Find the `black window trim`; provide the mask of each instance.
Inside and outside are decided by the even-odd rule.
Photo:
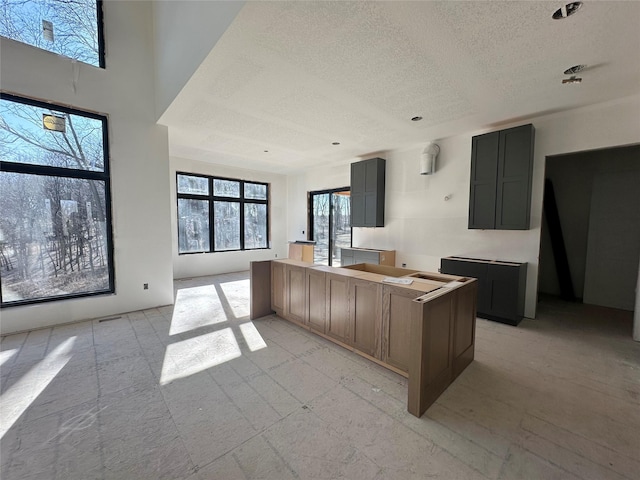
[[[307,197],[307,220],[308,224],[307,231],[308,232],[307,239],[314,241],[313,220],[313,207],[312,203],[314,195],[329,194],[340,192],[351,191],[351,187],[349,186],[336,188],[312,191],[309,191]],[[329,265],[332,266],[333,252],[333,248],[330,241],[329,243],[328,248],[328,257]],[[329,207],[329,217],[328,221],[330,225],[332,224],[333,214],[333,209]],[[350,236],[350,247],[353,247],[353,227],[349,227],[351,231]]]
[[[271,248],[270,243],[271,239],[270,220],[270,184],[265,182],[227,177],[207,175],[180,171],[176,171],[176,213],[178,244],[178,255],[195,255],[211,253],[219,253],[267,250]],[[185,199],[207,201],[209,206],[209,250],[196,251],[190,252],[180,252],[179,207],[179,199]],[[214,202],[219,201],[240,203],[240,249],[235,249],[215,250],[215,233]],[[266,246],[257,248],[245,248],[244,244],[245,240],[244,235],[245,232],[244,205],[248,203],[251,204],[262,204],[267,206],[266,224],[267,234]],[[208,194],[179,193],[178,178],[181,175],[208,179]],[[222,180],[235,182],[239,182],[239,197],[222,196],[214,194],[213,184],[214,180]],[[267,192],[266,199],[253,199],[244,197],[244,184],[250,184],[265,185]]]
[[[108,259],[107,265],[109,276],[109,288],[102,291],[59,295],[43,298],[13,301],[5,303],[2,298],[2,288],[0,288],[0,309],[72,299],[115,294],[115,268],[112,215],[111,186],[109,165],[110,161],[108,134],[108,120],[107,116],[62,105],[7,93],[0,91],[0,99],[81,116],[102,121],[102,129],[104,164],[104,168],[102,172],[23,163],[7,162],[0,159],[0,172],[7,172],[46,176],[74,178],[103,181],[105,185],[105,212]],[[3,280],[0,275],[0,285]]]

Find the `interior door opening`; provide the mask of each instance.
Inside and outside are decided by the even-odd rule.
[[[637,290],[640,255],[640,191],[637,187],[640,183],[640,144],[553,156],[546,159],[545,177],[555,192],[558,221],[561,229],[564,246],[564,263],[557,258],[558,248],[554,248],[553,232],[554,226],[549,216],[546,190],[540,247],[539,279],[538,290],[541,299],[566,296],[562,285],[572,284],[575,294],[576,302],[599,308],[615,309],[622,316],[630,319],[640,296]],[[640,323],[637,310],[635,323]],[[605,316],[610,317],[614,315],[613,311]]]

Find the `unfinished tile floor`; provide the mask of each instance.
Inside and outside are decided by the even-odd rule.
[[[406,412],[406,380],[275,316],[248,321],[248,274],[240,273],[176,282],[176,305],[10,336],[2,338],[1,476],[3,480],[90,479],[146,480],[165,479],[368,479],[638,479],[640,475],[640,345],[630,339],[631,317],[630,313],[550,301],[540,303],[537,320],[524,320],[518,328],[478,320],[476,360],[419,420]]]

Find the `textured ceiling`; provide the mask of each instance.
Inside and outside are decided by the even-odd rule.
[[[498,1],[348,2],[303,1],[297,2],[248,2],[159,121],[169,127],[170,155],[286,174],[312,166],[342,162],[388,150],[413,147],[437,139],[544,114],[629,96],[640,92],[640,2],[587,1],[574,17],[552,21],[551,14],[566,2],[548,1]],[[563,71],[576,64],[586,64],[580,85],[562,85]],[[422,122],[411,122],[413,116],[423,116]]]

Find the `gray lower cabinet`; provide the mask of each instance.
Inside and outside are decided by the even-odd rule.
[[[449,257],[441,259],[441,273],[477,278],[478,283],[477,316],[517,326],[524,316],[524,310],[527,263],[508,262],[493,260],[486,260],[461,257]]]
[[[362,263],[377,264],[395,266],[395,250],[379,250],[352,248],[341,248],[341,266],[345,266]]]

